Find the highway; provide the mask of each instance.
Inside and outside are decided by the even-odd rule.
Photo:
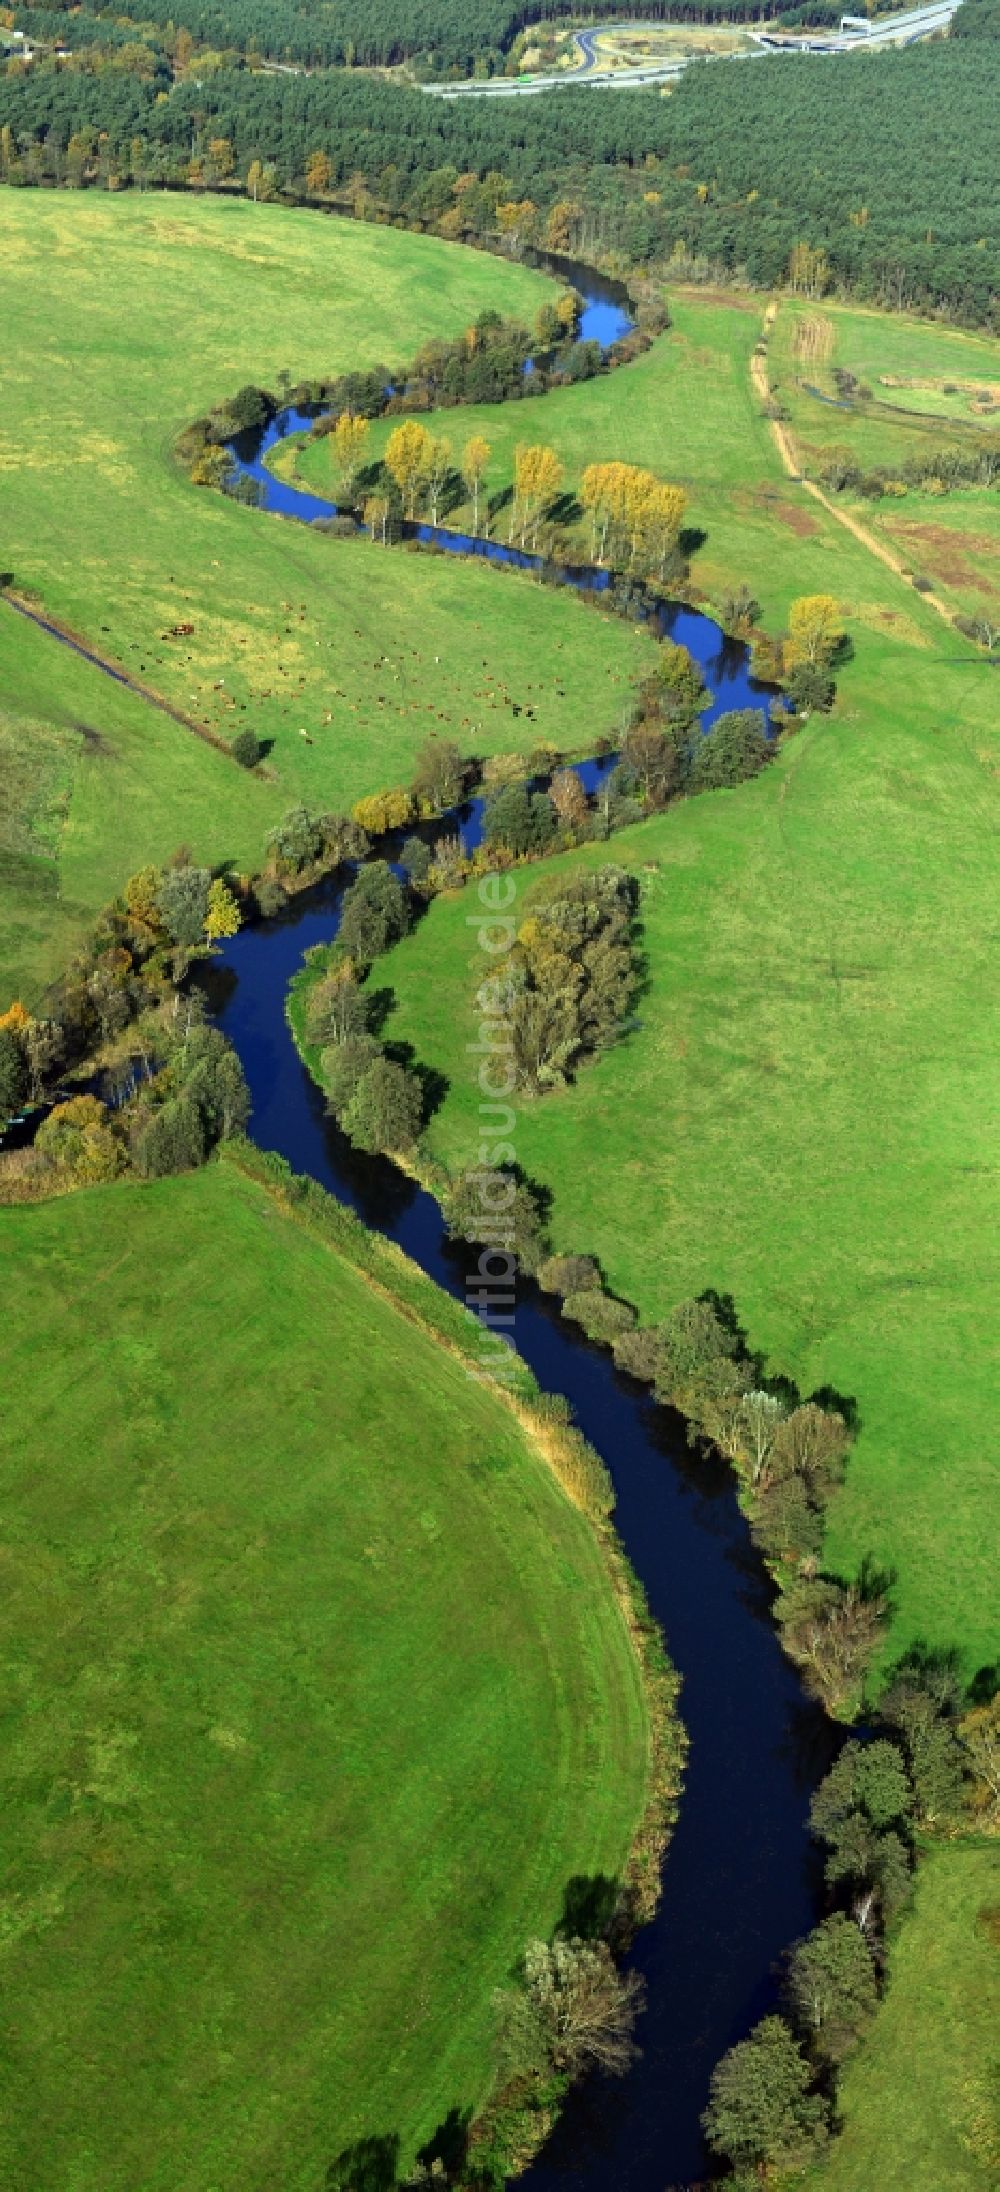
[[[427,94],[447,99],[462,97],[530,97],[550,90],[628,88],[663,85],[677,79],[698,54],[659,63],[652,60],[632,68],[612,70],[601,67],[595,41],[604,34],[629,28],[652,29],[663,25],[626,24],[625,20],[575,33],[580,65],[571,70],[524,78],[495,78],[423,85]],[[926,4],[875,21],[869,30],[817,33],[807,39],[793,39],[777,30],[749,32],[755,44],[748,53],[707,57],[734,60],[758,59],[774,54],[855,52],[909,44],[946,28],[961,0],[926,0]]]

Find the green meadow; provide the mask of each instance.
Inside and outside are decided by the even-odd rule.
[[[981,1546],[987,1508],[988,1299],[997,1277],[990,1093],[995,1073],[990,890],[998,815],[995,679],[986,659],[787,476],[749,381],[761,310],[753,299],[671,295],[672,329],[637,364],[606,378],[491,412],[449,414],[452,434],[478,424],[494,444],[499,479],[517,438],[545,439],[561,453],[571,479],[593,455],[631,457],[688,486],[691,523],[705,535],[691,568],[703,594],[745,578],[774,629],[795,594],[830,590],[842,606],[851,646],[832,718],[812,721],[756,785],[688,802],[614,841],[614,854],[642,869],[649,984],[634,1034],[564,1091],[525,1107],[518,1128],[518,1160],[553,1192],[557,1243],[600,1256],[611,1284],[649,1316],[706,1285],[732,1293],[755,1343],[807,1390],[830,1383],[856,1401],[863,1427],[845,1491],[832,1513],[828,1557],[850,1569],[869,1553],[898,1571],[893,1647],[917,1635],[964,1646],[971,1670],[990,1654],[993,1634]],[[390,1031],[448,1079],[448,1095],[427,1129],[428,1153],[458,1170],[476,1143],[475,1089],[465,1061],[474,983],[463,901],[436,901],[424,923],[379,969],[398,1000]],[[860,314],[887,329],[886,357],[898,368],[918,341],[912,328]],[[1000,349],[976,338],[979,372]],[[309,447],[304,466],[329,462],[322,444]]]
[[[750,295],[670,290],[671,328],[644,357],[620,372],[523,402],[441,412],[427,423],[451,439],[457,456],[471,433],[483,434],[493,451],[488,482],[495,506],[493,529],[503,539],[509,523],[506,501],[518,441],[545,441],[558,451],[571,492],[587,464],[598,459],[634,461],[686,487],[694,585],[709,598],[744,579],[762,602],[766,622],[779,626],[791,599],[811,583],[837,590],[855,615],[901,631],[922,623],[919,610],[909,616],[910,592],[896,585],[887,596],[865,550],[831,528],[786,476],[750,382],[750,360],[761,331],[763,301]],[[808,393],[803,381],[834,395],[833,363],[874,377],[873,352],[886,372],[954,375],[1000,390],[1000,346],[984,337],[837,307],[809,308],[785,300],[769,340],[770,368],[810,471],[819,471],[835,447],[846,447],[863,463],[885,465],[934,447],[984,440],[997,426],[982,418],[965,434],[916,419],[898,424],[886,409],[843,413]],[[846,503],[876,533],[882,528],[918,575],[927,575],[957,610],[976,615],[996,596],[995,561],[1000,548],[1000,494],[963,489],[943,498],[911,494],[902,502]],[[297,446],[296,478],[318,493],[336,493],[329,442],[304,438]],[[821,326],[819,365],[800,356],[804,327]],[[381,456],[392,422],[372,429],[372,456]],[[587,554],[589,534],[581,518],[573,536],[578,553]],[[448,522],[469,524],[470,505],[457,502]],[[904,546],[908,524],[934,529]]]
[[[269,746],[265,774],[247,784],[233,764],[0,607],[4,745],[18,753],[15,789],[0,794],[0,993],[25,987],[30,999],[56,970],[63,945],[136,865],[187,841],[201,857],[256,865],[268,826],[293,803],[341,808],[381,784],[407,778],[422,740],[437,730],[473,752],[541,738],[577,750],[613,725],[638,645],[623,628],[526,582],[328,539],[192,486],[172,454],[181,428],[241,384],[409,358],[424,338],[455,333],[488,304],[529,318],[551,287],[540,275],[440,241],[243,202],[5,192],[0,197],[0,258],[8,351],[0,451],[5,517],[3,561],[18,588],[193,719],[226,739],[248,723]],[[38,935],[38,896],[53,902],[52,926]],[[195,631],[180,642],[162,635],[188,621]]]
[[[819,477],[836,454],[844,453],[863,466],[883,469],[925,459],[942,450],[996,447],[1000,433],[1000,346],[986,336],[827,303],[817,306],[784,302],[769,343],[769,370],[809,476]],[[1000,619],[1000,489],[991,489],[961,487],[944,494],[919,490],[872,500],[844,494],[837,498],[956,614]],[[850,409],[834,408],[828,398],[840,398],[833,371],[838,366],[852,373],[869,395],[851,398]]]
[[[996,2031],[1000,2008],[1000,1914],[995,1843],[971,1843],[927,1848],[920,1862],[913,1905],[890,1943],[886,1994],[871,2030],[846,2065],[838,2084],[839,2131],[819,2169],[798,2180],[803,2192],[935,2192],[992,2192],[1000,2165],[1000,2132],[998,2128]]]
[[[754,785],[692,799],[576,858],[622,860],[640,875],[648,983],[633,1031],[567,1088],[522,1106],[515,1137],[519,1163],[553,1192],[552,1232],[559,1247],[598,1255],[610,1284],[650,1318],[707,1286],[732,1294],[753,1341],[806,1392],[829,1384],[855,1400],[863,1424],[844,1490],[832,1510],[827,1559],[850,1571],[868,1554],[897,1571],[892,1649],[917,1637],[963,1647],[970,1674],[996,1650],[991,1578],[982,1554],[992,1506],[988,1397],[995,1369],[990,1302],[1000,1277],[992,1119],[997,1066],[992,899],[998,799],[985,713],[991,671],[956,643],[940,654],[859,628],[834,716],[812,721]],[[377,969],[396,1002],[386,1030],[447,1079],[447,1095],[426,1130],[427,1153],[456,1171],[472,1160],[478,1141],[477,1090],[467,1055],[483,968],[460,895],[435,901],[421,924]],[[522,903],[535,870],[518,872]]]
[[[648,1736],[638,1665],[593,1536],[510,1409],[414,1311],[440,1323],[437,1291],[387,1250],[377,1285],[226,1161],[152,1186],[115,1185],[4,1213],[0,1245],[5,1324],[2,1471],[5,1585],[0,1640],[6,1699],[0,1839],[4,1864],[5,2105],[0,2126],[3,2183],[102,2192],[203,2192],[211,2185],[313,2192],[338,2154],[361,2138],[398,2138],[400,2174],[450,2113],[480,2105],[490,2080],[493,1989],[505,1983],[528,1938],[552,1933],[572,1878],[620,1873],[644,1801]]]

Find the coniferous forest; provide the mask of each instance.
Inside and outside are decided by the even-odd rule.
[[[351,0],[338,9],[307,18],[275,0],[135,0],[136,23],[86,12],[19,11],[43,49],[30,70],[14,59],[0,76],[0,178],[11,183],[175,184],[308,194],[350,202],[355,211],[469,241],[505,240],[509,250],[545,245],[638,268],[671,262],[680,271],[767,287],[784,283],[795,246],[807,243],[815,257],[815,285],[881,305],[937,313],[967,324],[994,324],[1000,225],[1000,178],[995,159],[995,79],[978,50],[1000,27],[998,0],[964,0],[954,40],[866,56],[803,56],[762,66],[708,65],[689,68],[672,93],[562,92],[525,100],[441,102],[395,80],[322,63],[420,49],[438,67],[483,57],[482,40],[509,35],[511,19],[499,1],[471,0],[460,16],[470,52],[446,44],[433,0],[399,0],[380,17],[378,54],[347,34]],[[75,49],[68,60],[45,59],[43,39],[66,34]],[[261,54],[281,52],[290,74],[259,65]]]

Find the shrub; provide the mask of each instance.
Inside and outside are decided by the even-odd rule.
[[[232,742],[233,757],[240,766],[250,770],[256,767],[261,757],[261,746],[256,734],[252,729],[246,727],[238,731]]]
[[[757,775],[772,757],[772,749],[766,734],[765,717],[761,711],[747,709],[723,713],[695,747],[692,757],[689,784],[693,792],[735,786]]]
[[[422,1091],[419,1079],[397,1063],[380,1054],[357,1081],[349,1100],[341,1113],[340,1124],[354,1145],[370,1153],[395,1152],[409,1149],[418,1137],[422,1122]]]
[[[546,1259],[539,1269],[537,1282],[543,1291],[565,1296],[600,1289],[601,1283],[597,1264],[589,1256],[555,1255]]]
[[[627,1304],[602,1292],[585,1290],[567,1296],[563,1302],[563,1313],[582,1327],[588,1338],[594,1341],[608,1343],[624,1332],[632,1329],[636,1321],[635,1311]]]
[[[352,810],[352,819],[371,837],[377,837],[389,831],[404,827],[415,818],[416,804],[412,793],[403,786],[385,789],[357,800]]]
[[[133,1144],[133,1158],[137,1170],[144,1178],[156,1178],[195,1168],[205,1160],[205,1134],[196,1104],[183,1094],[146,1115],[137,1130]]]

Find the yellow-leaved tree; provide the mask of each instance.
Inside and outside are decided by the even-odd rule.
[[[518,444],[515,453],[515,473],[510,538],[517,532],[523,547],[530,533],[532,549],[536,548],[541,517],[558,495],[563,479],[563,467],[555,452],[547,446]]]
[[[462,458],[462,477],[473,502],[473,531],[478,536],[480,498],[491,454],[491,446],[482,435],[472,435],[465,445]]]
[[[785,668],[790,671],[805,665],[822,669],[829,666],[844,636],[842,613],[835,597],[827,594],[817,594],[798,598],[792,603],[789,614],[789,632],[784,648]]]
[[[317,149],[308,156],[305,173],[306,187],[310,195],[324,195],[329,189],[332,171],[329,158],[325,151]]]
[[[431,523],[436,526],[438,521],[441,498],[453,468],[453,454],[451,442],[445,437],[428,437],[428,443],[423,471],[423,482],[428,501]]]
[[[343,499],[348,502],[353,500],[358,474],[364,461],[369,431],[368,420],[345,411],[337,418],[332,435],[335,461],[341,485]]]
[[[236,897],[221,878],[215,878],[209,887],[205,917],[203,925],[206,938],[210,947],[221,940],[238,934],[241,922],[240,908]]]
[[[427,469],[431,437],[426,429],[413,418],[401,422],[390,435],[385,452],[386,467],[397,486],[403,499],[405,513],[410,519],[415,515],[416,503]]]

